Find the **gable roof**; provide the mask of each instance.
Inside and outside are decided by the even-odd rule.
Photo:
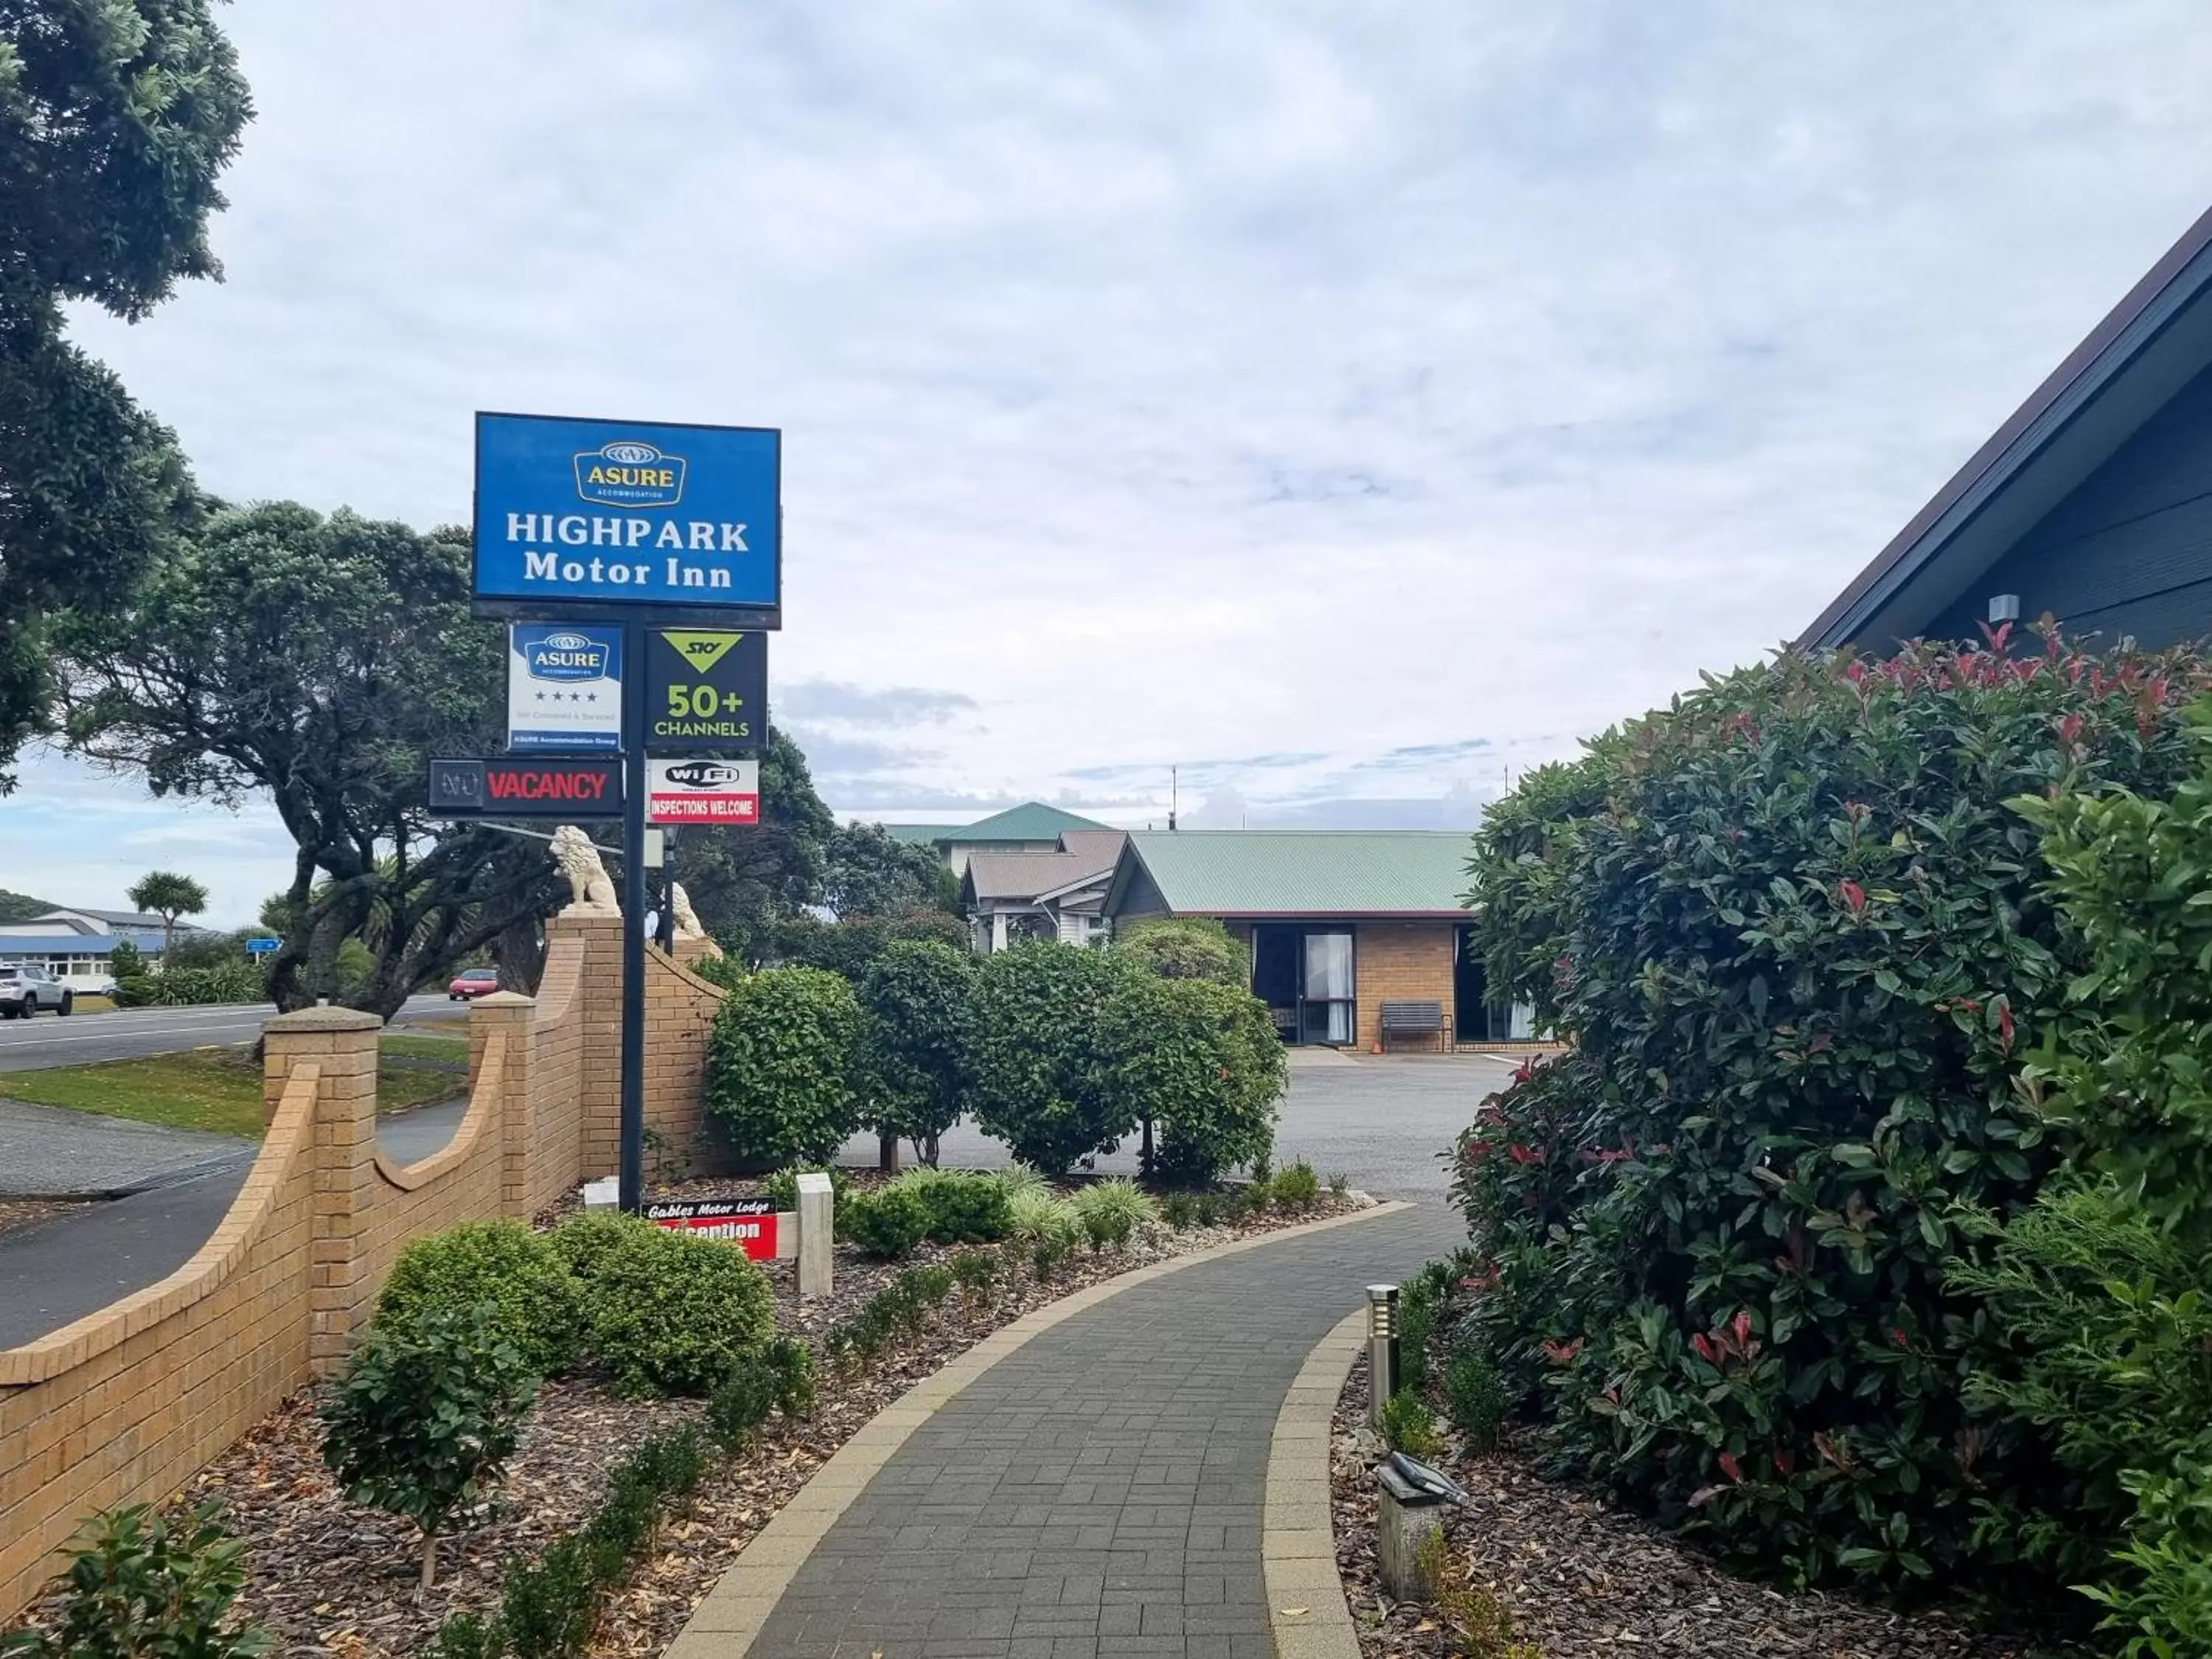
[[[160,933],[164,926],[161,916],[155,914],[100,909],[79,906],[56,907],[40,915],[22,919],[30,921],[70,921],[77,918],[90,920],[111,928],[118,927]],[[179,917],[174,930],[179,934],[208,931]]]
[[[1922,632],[2067,494],[2081,483],[2212,359],[2212,304],[2201,303],[2212,290],[2212,210],[2202,216],[1819,617],[1797,642],[1813,647],[1863,642],[1879,650]]]
[[[1465,831],[1201,830],[1132,832],[1116,868],[1105,912],[1117,915],[1148,883],[1170,914],[1249,919],[1299,916],[1462,919],[1471,836]]]
[[[963,827],[941,827],[935,839],[940,842],[970,843],[994,842],[1055,842],[1064,830],[1105,830],[1110,827],[1034,800],[1004,811]]]
[[[1061,850],[1051,853],[977,853],[971,857],[963,881],[963,899],[972,902],[1002,900],[1031,902],[1044,895],[1079,884],[1086,878],[1105,878],[1113,871],[1126,836],[1121,830],[1097,829],[1065,832],[1060,838]]]

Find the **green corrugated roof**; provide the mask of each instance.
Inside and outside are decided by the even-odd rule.
[[[1267,915],[1429,915],[1462,911],[1472,837],[1465,831],[1249,831],[1132,832],[1109,909],[1117,907],[1133,864],[1139,861],[1175,914],[1242,916]]]
[[[1029,802],[993,815],[968,826],[941,828],[936,839],[967,842],[1054,842],[1066,830],[1104,830],[1111,827],[1039,802]]]

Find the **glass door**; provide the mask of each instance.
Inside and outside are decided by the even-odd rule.
[[[1303,939],[1303,980],[1300,1009],[1300,1037],[1302,1042],[1342,1044],[1352,1042],[1354,1030],[1354,963],[1351,931],[1309,931]]]

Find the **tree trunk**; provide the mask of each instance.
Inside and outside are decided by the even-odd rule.
[[[924,1160],[929,1167],[933,1169],[939,1166],[940,1153],[939,1133],[933,1131],[927,1137]]]
[[[879,1133],[879,1171],[888,1175],[896,1175],[899,1168],[899,1141],[896,1133]]]
[[[1147,1181],[1152,1177],[1154,1170],[1154,1126],[1152,1119],[1147,1115],[1142,1121],[1142,1137],[1140,1154],[1140,1172]]]
[[[426,1592],[434,1586],[436,1560],[437,1534],[434,1531],[426,1531],[424,1534],[419,1585],[421,1590]]]

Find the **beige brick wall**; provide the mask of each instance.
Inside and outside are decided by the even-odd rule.
[[[409,1239],[476,1218],[534,1215],[586,1178],[616,1172],[619,1124],[620,920],[564,915],[549,926],[546,967],[536,999],[500,993],[471,1006],[470,1103],[451,1142],[414,1166],[398,1167],[376,1147],[375,1081],[380,1020],[344,1009],[307,1009],[265,1027],[267,1137],[240,1194],[204,1248],[169,1278],[33,1343],[0,1353],[0,1617],[27,1603],[64,1561],[58,1553],[90,1512],[169,1494],[302,1383],[339,1368],[397,1255]],[[648,956],[647,1121],[696,1160],[702,1058],[720,991],[656,950]]]
[[[1370,1050],[1380,1042],[1381,1004],[1385,1000],[1441,1001],[1447,1040],[1453,1028],[1455,923],[1360,923],[1354,927],[1358,1047]]]

